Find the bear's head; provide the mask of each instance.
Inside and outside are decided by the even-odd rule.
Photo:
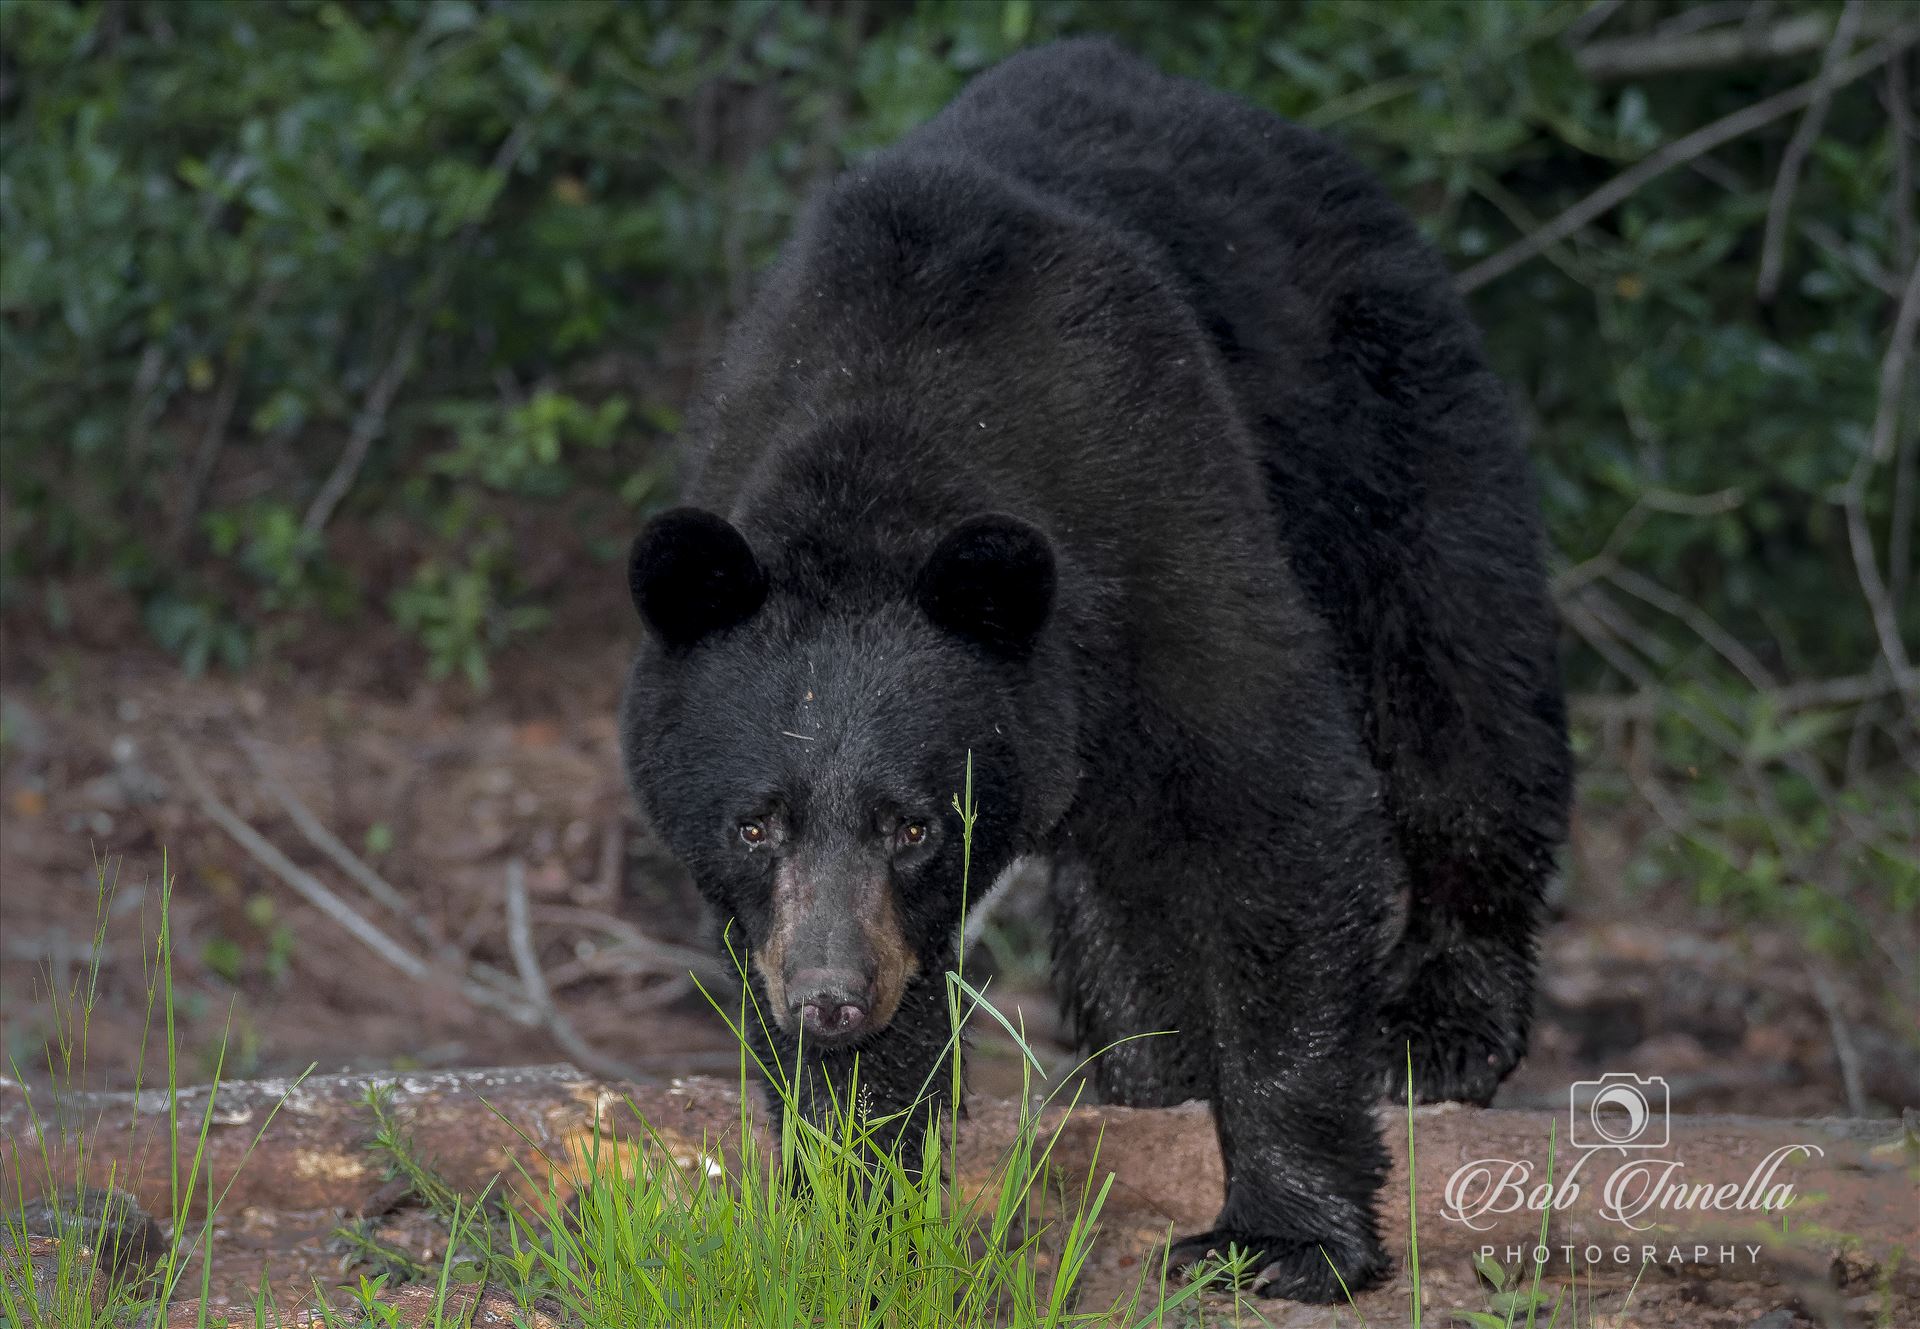
[[[1056,570],[1053,547],[1041,530],[1008,515],[970,517],[906,557],[853,569],[779,555],[770,569],[738,527],[704,509],[680,508],[658,516],[635,541],[629,566],[631,594],[648,631],[623,700],[622,737],[629,780],[651,819],[750,958],[772,1018],[812,1043],[850,1043],[887,1026],[916,977],[937,981],[951,960],[964,909],[1065,810],[1071,769],[1072,700],[1054,686],[1062,644],[1054,638]],[[958,803],[970,763],[977,816],[968,855]]]

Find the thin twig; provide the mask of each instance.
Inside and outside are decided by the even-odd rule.
[[[1564,38],[1569,45],[1577,46],[1591,38],[1602,27],[1624,6],[1626,0],[1595,0],[1568,28]]]
[[[1703,32],[1685,32],[1664,28],[1651,34],[1589,42],[1576,48],[1573,55],[1581,73],[1597,81],[1633,79],[1795,58],[1817,51],[1827,42],[1835,24],[1823,13],[1795,16],[1767,26],[1732,24]]]
[[[625,825],[621,818],[616,815],[602,830],[598,866],[592,890],[593,897],[600,903],[611,907],[619,898],[625,877],[627,840]]]
[[[439,306],[439,287],[436,283],[430,296],[422,299],[415,313],[397,339],[392,355],[369,391],[349,435],[348,442],[334,468],[314,498],[302,521],[302,534],[310,540],[324,530],[337,506],[351,489],[373,445],[385,432],[387,416],[394,398],[410,371],[428,320]]]
[[[148,343],[143,350],[129,394],[126,429],[123,438],[123,455],[130,475],[140,475],[145,461],[145,452],[160,399],[159,390],[166,359],[163,348],[158,341]]]
[[[547,972],[549,987],[556,992],[593,979],[616,977],[624,978],[657,977],[658,971],[647,957],[634,957],[619,946],[591,952],[555,966]],[[694,990],[695,982],[689,973],[651,984],[636,995],[645,1006],[654,1007],[670,1004]]]
[[[396,339],[392,354],[370,389],[352,427],[346,447],[302,519],[302,534],[310,539],[319,534],[352,487],[373,445],[384,433],[392,401],[410,373],[428,324],[437,312],[456,269],[471,248],[480,229],[476,221],[466,222],[456,240],[444,246],[437,266],[409,321]],[[488,169],[504,181],[517,163],[535,124],[533,116],[523,119],[500,145]]]
[[[1866,510],[1867,487],[1873,471],[1892,458],[1905,396],[1909,388],[1909,363],[1920,318],[1920,262],[1916,262],[1909,275],[1880,368],[1878,402],[1869,446],[1859,457],[1841,494],[1857,579],[1869,607],[1881,650],[1896,679],[1908,677],[1911,671],[1894,604],[1880,570]],[[1920,689],[1902,687],[1898,694],[1916,726],[1920,726]]]
[[[1794,223],[1797,230],[1832,260],[1852,269],[1858,276],[1890,298],[1897,299],[1901,289],[1898,277],[1883,269],[1857,246],[1852,246],[1831,226],[1817,219],[1797,218]],[[1752,194],[1752,188],[1740,174],[1712,156],[1704,156],[1687,164],[1689,169],[1736,197],[1745,198]],[[1895,61],[1888,67],[1897,68],[1901,62]]]
[[[1920,258],[1915,252],[1914,177],[1913,145],[1920,136],[1920,126],[1916,121],[1907,60],[1896,60],[1889,63],[1885,80],[1883,101],[1887,109],[1892,130],[1893,163],[1892,202],[1895,219],[1895,263],[1903,267]]]
[[[223,374],[188,476],[183,496],[166,543],[167,557],[176,559],[188,542],[226,444],[256,326],[278,298],[284,283],[268,282],[259,287],[227,349]]]
[[[1674,712],[1689,722],[1706,739],[1735,761],[1744,764],[1746,757],[1745,744],[1737,730],[1725,720],[1706,711],[1685,696],[1663,691],[1656,675],[1627,649],[1629,644],[1644,653],[1650,643],[1629,624],[1619,622],[1618,611],[1593,587],[1559,606],[1562,619],[1608,663],[1634,684],[1641,693],[1663,693]]]
[[[534,1023],[534,1014],[518,1003],[503,998],[479,984],[450,977],[430,965],[375,926],[310,873],[299,867],[219,798],[208,779],[180,740],[168,739],[169,749],[183,780],[205,814],[249,854],[307,902],[353,936],[386,963],[414,981],[439,986],[451,984],[472,1003],[500,1012],[519,1023]]]
[[[1756,7],[1755,0],[1705,0],[1683,9],[1654,26],[1651,35],[1663,39],[1670,40],[1733,22],[1749,22],[1756,8],[1764,8],[1764,4]]]
[[[1810,680],[1752,694],[1751,699],[1756,705],[1768,707],[1774,715],[1784,716],[1804,710],[1848,706],[1863,706],[1893,693],[1901,686],[1920,686],[1920,670],[1899,681],[1890,678],[1883,667],[1873,672],[1827,679]],[[1672,702],[1668,693],[1657,689],[1624,694],[1580,694],[1570,698],[1570,711],[1578,718],[1599,722],[1615,720],[1651,720]]]
[[[658,940],[623,918],[571,905],[550,904],[540,906],[537,911],[541,921],[594,929],[621,939],[621,949],[636,960],[645,960],[654,972],[671,975],[690,972],[707,982],[724,982],[738,975],[708,952]]]
[[[531,935],[524,866],[517,858],[508,862],[506,874],[507,929],[509,946],[527,998],[549,1033],[579,1068],[604,1077],[632,1081],[642,1078],[635,1069],[596,1050],[582,1039],[565,1015],[554,1004],[550,989],[541,970]]]
[[[1758,299],[1769,303],[1776,297],[1784,264],[1788,224],[1803,167],[1823,128],[1835,85],[1834,76],[1840,60],[1852,46],[1860,26],[1863,0],[1846,0],[1824,52],[1814,93],[1785,150],[1771,195],[1764,228],[1762,251],[1756,287]]]
[[[1561,599],[1592,582],[1603,578],[1619,566],[1618,554],[1653,514],[1672,514],[1698,517],[1720,515],[1737,509],[1744,500],[1745,492],[1736,486],[1704,494],[1690,494],[1660,489],[1649,490],[1637,496],[1609,534],[1598,552],[1554,575],[1551,584],[1552,594]]]
[[[1906,60],[1895,60],[1888,66],[1885,91],[1892,128],[1894,167],[1890,206],[1895,218],[1894,263],[1908,267],[1920,261],[1915,249],[1914,180],[1913,146],[1917,135]],[[1895,604],[1903,603],[1914,571],[1912,546],[1915,526],[1920,524],[1916,500],[1920,498],[1920,440],[1920,428],[1903,434],[1896,454],[1892,520],[1890,530],[1888,560],[1890,594]]]
[[[1920,671],[1911,671],[1906,678],[1892,679],[1881,669],[1869,673],[1848,677],[1803,682],[1782,688],[1768,698],[1780,713],[1801,709],[1860,703],[1886,696],[1903,688],[1920,687]]]
[[[1588,610],[1615,638],[1632,647],[1645,659],[1663,667],[1672,666],[1677,652],[1673,644],[1640,623],[1599,586],[1592,586],[1583,593],[1582,599]]]
[[[432,926],[422,912],[332,833],[279,776],[267,758],[263,745],[249,736],[240,736],[239,744],[269,793],[308,841],[380,904],[403,921],[445,966],[466,970],[475,980],[483,982],[510,998],[516,995],[519,987],[507,975],[481,962],[473,961]]]
[[[1841,1074],[1849,1115],[1856,1118],[1865,1117],[1868,1111],[1858,1054],[1842,1011],[1838,995],[1825,974],[1818,969],[1810,966],[1808,972],[1814,994],[1828,1022],[1833,1037],[1835,1057]]]
[[[229,427],[237,404],[245,354],[243,344],[230,352],[202,433],[165,546],[169,559],[177,557],[189,540],[221,452],[224,448]]]
[[[1459,274],[1455,286],[1467,294],[1508,273],[1622,203],[1649,182],[1668,171],[1807,106],[1822,86],[1838,88],[1876,69],[1920,40],[1920,24],[1899,28],[1887,39],[1839,64],[1828,79],[1815,79],[1764,99],[1672,141],[1553,218],[1536,231]]]
[[[237,742],[266,789],[305,837],[380,904],[411,925],[422,940],[437,948],[447,944],[397,889],[376,873],[331,832],[292,791],[274,769],[258,739],[243,735]]]
[[[1771,672],[1751,651],[1704,610],[1631,569],[1617,567],[1606,573],[1606,579],[1624,592],[1681,620],[1738,671],[1756,691],[1772,691],[1778,686]]]

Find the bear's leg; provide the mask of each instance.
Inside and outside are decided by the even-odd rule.
[[[1095,1047],[1125,1034],[1177,1029],[1179,1033],[1127,1043],[1095,1064],[1104,1090],[1130,1103],[1177,1101],[1196,1092],[1210,1098],[1227,1174],[1226,1203],[1211,1229],[1174,1245],[1173,1262],[1186,1267],[1236,1246],[1249,1254],[1256,1293],[1332,1303],[1377,1282],[1391,1266],[1377,1233],[1373,1203],[1387,1162],[1372,1113],[1379,967],[1388,894],[1398,875],[1386,829],[1368,812],[1344,826],[1337,810],[1308,806],[1292,824],[1271,824],[1234,845],[1246,823],[1169,844],[1127,838],[1081,882],[1055,880],[1056,907],[1071,907],[1057,956],[1083,1041]]]
[[[1300,992],[1291,1018],[1275,1020],[1271,1011],[1249,1010],[1245,1021],[1224,1020],[1217,1029],[1218,1079],[1212,1105],[1227,1178],[1226,1202],[1212,1229],[1177,1243],[1172,1260],[1184,1266],[1236,1247],[1251,1254],[1250,1276],[1256,1295],[1322,1303],[1340,1302],[1379,1281],[1392,1267],[1379,1238],[1373,1203],[1388,1164],[1370,1104],[1372,1081],[1365,1068],[1371,1048],[1353,999],[1361,995],[1350,988],[1340,994]],[[1333,970],[1328,983],[1345,984],[1345,977]]]
[[[1526,1050],[1534,983],[1536,935],[1557,846],[1564,837],[1570,774],[1560,727],[1558,696],[1547,677],[1532,696],[1475,695],[1471,680],[1449,682],[1438,668],[1417,669],[1418,656],[1402,657],[1383,725],[1384,788],[1410,890],[1405,929],[1389,961],[1385,1007],[1381,1025],[1385,1088],[1393,1100],[1404,1102],[1410,1048],[1415,1100],[1486,1104]],[[1503,724],[1477,716],[1508,716]]]
[[[1508,901],[1474,910],[1458,910],[1415,897],[1405,934],[1392,960],[1393,994],[1381,1019],[1385,1056],[1384,1087],[1391,1101],[1405,1102],[1410,1063],[1416,1103],[1450,1101],[1485,1106],[1525,1052],[1529,1032],[1535,963],[1533,940],[1539,908],[1539,889],[1529,885],[1514,889]]]
[[[1092,1056],[1089,1070],[1103,1102],[1132,1107],[1164,1107],[1211,1096],[1213,1079],[1212,1041],[1202,1001],[1197,999],[1183,945],[1138,947],[1130,939],[1153,931],[1156,922],[1135,903],[1102,888],[1102,878],[1087,861],[1062,855],[1053,862],[1050,889],[1053,984],[1079,1049]],[[1159,920],[1162,932],[1177,926],[1174,920]]]
[[[1481,598],[1500,607],[1513,629],[1495,645],[1468,640],[1447,615],[1406,610],[1385,616],[1374,677],[1372,746],[1410,891],[1406,928],[1388,964],[1386,1007],[1381,1025],[1385,1088],[1394,1100],[1404,1101],[1410,1047],[1415,1100],[1486,1104],[1525,1051],[1530,1022],[1536,935],[1557,847],[1565,837],[1572,774],[1552,649],[1551,612],[1487,578]]]

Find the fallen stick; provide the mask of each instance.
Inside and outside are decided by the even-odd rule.
[[[522,1003],[508,998],[469,978],[442,973],[366,919],[317,878],[297,865],[220,799],[209,780],[183,744],[173,740],[169,746],[178,771],[203,812],[251,856],[314,907],[340,926],[380,959],[410,979],[427,985],[450,986],[476,1005],[489,1009],[523,1025],[537,1022],[537,1013]]]
[[[550,987],[539,964],[529,922],[524,866],[517,858],[508,862],[506,875],[507,929],[510,949],[529,1004],[562,1051],[578,1065],[594,1073],[629,1080],[640,1078],[638,1072],[589,1044],[552,1000]]]

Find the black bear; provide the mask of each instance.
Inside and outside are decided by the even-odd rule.
[[[729,340],[687,425],[695,458],[685,506],[658,516],[635,541],[628,576],[647,633],[622,703],[625,762],[640,803],[745,951],[784,1062],[803,1044],[807,1084],[844,1082],[855,1061],[871,1109],[900,1110],[922,1091],[948,1034],[944,987],[961,909],[961,839],[952,801],[971,753],[979,812],[971,879],[987,883],[1020,855],[1050,862],[1055,971],[1064,1004],[1089,1049],[1149,1030],[1097,1062],[1107,1099],[1142,1106],[1211,1100],[1229,1183],[1216,1226],[1176,1247],[1180,1264],[1235,1244],[1254,1253],[1258,1292],[1325,1302],[1387,1269],[1373,1206],[1385,1161],[1370,1105],[1402,1087],[1409,1043],[1417,1097],[1485,1102],[1524,1051],[1541,892],[1566,826],[1570,771],[1537,504],[1514,421],[1442,263],[1376,181],[1325,139],[1233,98],[1159,73],[1106,41],[1035,48],[983,73],[941,115],[820,190]]]

